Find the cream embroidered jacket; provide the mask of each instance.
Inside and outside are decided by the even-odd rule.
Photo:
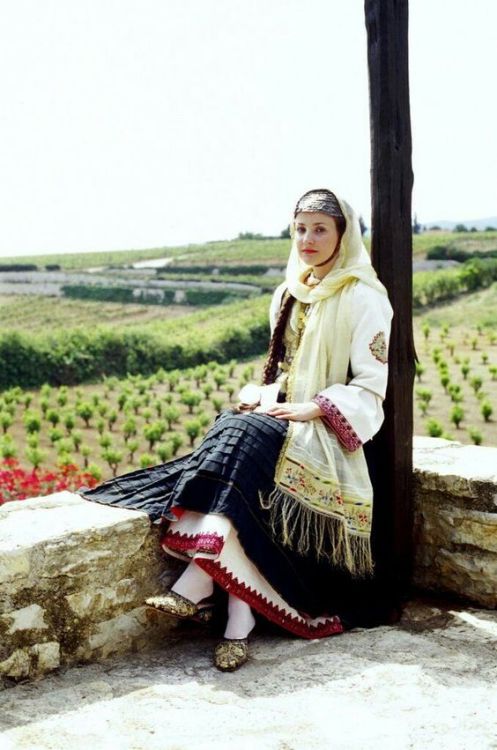
[[[381,426],[384,416],[382,404],[385,396],[388,376],[387,354],[392,315],[392,308],[387,297],[363,282],[359,281],[354,286],[352,305],[352,333],[350,355],[350,371],[352,376],[348,383],[331,385],[315,396],[314,400],[323,411],[322,419],[335,433],[343,445],[350,450],[354,450],[374,436]],[[283,283],[275,290],[270,309],[270,324],[273,331],[280,306],[283,293],[286,287]]]

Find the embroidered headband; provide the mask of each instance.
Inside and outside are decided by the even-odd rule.
[[[326,189],[315,189],[307,192],[299,199],[295,208],[294,219],[299,212],[323,212],[335,218],[342,218],[345,222],[345,218],[336,196],[330,191]]]

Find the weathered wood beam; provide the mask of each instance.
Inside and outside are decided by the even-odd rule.
[[[410,117],[408,49],[408,0],[365,0],[365,19],[367,28],[371,144],[372,240],[372,260],[380,278],[387,288],[394,312],[390,349],[390,376],[385,407],[385,424],[372,445],[378,469],[375,490],[377,525],[376,542],[380,558],[380,566],[392,572],[395,585],[405,590],[410,579],[412,558],[412,461],[414,353],[412,326],[412,252],[411,199],[413,179],[411,156],[412,151]]]

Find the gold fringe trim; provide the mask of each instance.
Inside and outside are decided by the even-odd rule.
[[[364,577],[372,574],[374,570],[370,538],[348,533],[343,520],[319,512],[305,505],[296,498],[276,487],[270,494],[258,493],[261,507],[270,512],[270,523],[273,534],[283,545],[291,548],[303,555],[314,554],[317,559],[323,558],[331,561],[335,566],[347,569],[354,577]]]

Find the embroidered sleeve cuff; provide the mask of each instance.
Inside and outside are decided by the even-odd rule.
[[[323,396],[319,394],[311,400],[319,406],[323,413],[321,418],[326,425],[332,429],[341,443],[347,450],[352,451],[356,450],[363,444],[350,423],[340,411],[336,405]]]

